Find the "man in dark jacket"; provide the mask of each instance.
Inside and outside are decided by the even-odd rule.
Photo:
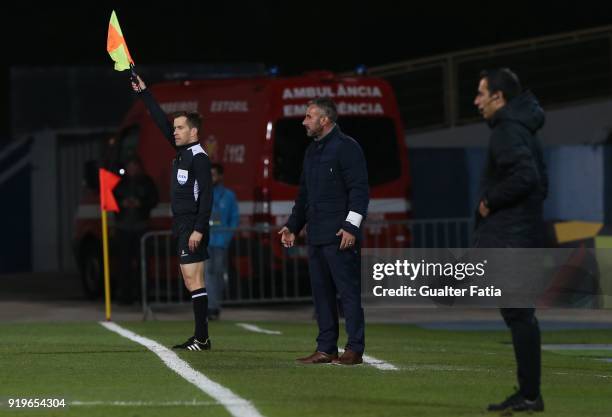
[[[140,239],[147,229],[151,211],[158,204],[158,192],[153,180],[145,173],[141,161],[136,157],[131,157],[125,164],[125,172],[119,183],[113,192],[120,208],[115,217],[115,223],[117,231],[117,248],[119,252],[121,281],[120,286],[120,302],[124,304],[131,304],[139,275],[137,274],[140,249]]]
[[[547,195],[548,182],[541,144],[535,133],[544,125],[544,113],[537,100],[529,91],[523,91],[518,76],[506,68],[489,71],[483,71],[474,103],[491,129],[487,166],[483,175],[481,199],[476,213],[475,248],[528,248],[539,247],[543,240],[543,202]],[[501,313],[506,324],[510,328],[517,365],[519,390],[500,403],[489,405],[488,411],[543,411],[544,406],[540,390],[541,360],[540,331],[534,308],[502,308]]]
[[[297,235],[307,223],[307,233],[311,284],[319,331],[316,352],[297,361],[305,364],[334,363],[353,365],[361,363],[365,345],[363,310],[361,306],[360,247],[362,222],[366,216],[369,200],[367,166],[362,150],[355,140],[343,134],[336,124],[337,110],[333,100],[321,98],[310,101],[303,124],[308,136],[314,139],[307,149],[305,154],[298,195],[288,222],[280,231],[282,244],[286,247],[292,247]],[[336,295],[338,293],[345,317],[348,340],[344,354],[339,359],[337,346],[339,327]]]
[[[211,346],[208,333],[208,301],[204,277],[204,263],[209,257],[207,249],[209,241],[209,225],[212,203],[211,163],[198,138],[201,122],[201,115],[193,112],[179,112],[174,114],[172,124],[139,76],[132,80],[132,88],[144,102],[152,118],[164,136],[176,151],[176,156],[172,163],[171,192],[171,205],[173,216],[173,232],[177,240],[177,253],[184,282],[191,294],[195,324],[194,335],[182,344],[177,344],[172,348],[195,351],[210,350]]]

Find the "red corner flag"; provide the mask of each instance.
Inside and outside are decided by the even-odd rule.
[[[104,169],[100,168],[99,170],[100,192],[100,202],[102,210],[110,211],[119,212],[119,208],[112,192],[114,188],[120,180],[120,177]]]

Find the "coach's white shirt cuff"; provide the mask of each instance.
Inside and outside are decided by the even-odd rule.
[[[363,216],[353,211],[349,211],[346,221],[350,223],[356,227],[359,228],[363,218]]]

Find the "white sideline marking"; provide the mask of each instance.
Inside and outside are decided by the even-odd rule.
[[[612,378],[612,375],[602,375],[598,374],[592,375],[587,374],[575,373],[557,372],[553,372],[554,375],[575,376],[591,376],[599,378]]]
[[[364,363],[365,363],[374,367],[380,370],[387,371],[396,371],[400,370],[396,366],[392,364],[373,357],[365,354],[362,356]],[[339,353],[343,353],[345,349],[339,348]]]
[[[389,371],[395,371],[400,370],[396,366],[392,364],[373,357],[368,355],[363,355],[363,362],[380,370]],[[245,323],[237,323],[237,326],[244,328],[246,330],[261,333],[274,335],[278,335],[283,334],[279,331],[271,330],[264,329],[257,326]],[[344,350],[339,347],[339,353],[342,353]]]
[[[541,349],[550,350],[612,350],[612,344],[544,344]]]
[[[541,348],[545,350],[560,351],[571,351],[580,350],[593,351],[597,350],[606,351],[612,351],[612,344],[544,344]],[[600,358],[596,360],[604,362],[612,363],[612,358]]]
[[[73,401],[69,404],[72,406],[108,406],[131,407],[137,407],[141,406],[148,407],[160,407],[183,406],[214,406],[219,405],[219,406],[223,405],[214,401],[198,401],[194,400],[192,401],[169,401],[165,402],[143,401]]]
[[[236,325],[246,330],[258,333],[260,333],[272,335],[280,335],[283,333],[282,332],[274,330],[269,330],[261,328],[255,325],[244,323],[236,323]]]
[[[240,397],[227,388],[215,382],[193,368],[186,362],[181,359],[173,352],[164,346],[151,339],[146,338],[128,330],[112,322],[100,322],[101,325],[109,330],[144,346],[158,356],[167,366],[189,382],[217,401],[227,409],[230,414],[236,417],[263,417],[251,402]]]

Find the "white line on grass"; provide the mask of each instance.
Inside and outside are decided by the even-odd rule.
[[[373,357],[368,355],[363,355],[363,359],[366,364],[373,366],[377,369],[387,371],[391,370],[396,371],[400,369],[394,365],[389,363]],[[249,331],[273,335],[278,335],[283,334],[279,331],[271,330],[261,328],[257,326],[245,323],[237,323],[237,326],[241,327]],[[339,352],[342,353],[344,349],[339,349]]]
[[[554,351],[612,351],[612,344],[543,344],[542,349]],[[612,362],[612,358],[600,358],[596,360],[606,362]]]
[[[575,373],[557,372],[553,372],[554,375],[560,375],[573,377],[578,376],[585,377],[589,377],[591,376],[599,378],[612,378],[612,375],[607,375],[593,374],[595,375],[580,373]]]
[[[251,402],[240,397],[227,388],[213,381],[201,373],[192,368],[189,364],[181,359],[173,352],[164,346],[152,340],[139,335],[111,322],[100,322],[101,325],[109,330],[144,346],[158,356],[167,366],[189,382],[217,401],[227,409],[230,414],[236,417],[263,417]]]
[[[223,405],[215,401],[198,401],[194,400],[192,401],[169,401],[165,402],[145,401],[74,401],[70,402],[70,406],[107,406],[130,407],[161,407],[184,406],[219,406]]]
[[[244,323],[236,323],[236,325],[249,331],[271,335],[280,335],[283,333],[282,332],[274,330],[269,330],[261,328],[255,325]]]
[[[392,364],[373,357],[368,355],[363,354],[363,362],[380,370],[387,371],[396,371],[400,370],[396,366]],[[341,353],[345,350],[339,347],[338,351]]]
[[[573,350],[600,350],[605,351],[609,350],[612,351],[612,344],[544,344],[541,349],[550,350],[570,351]]]

